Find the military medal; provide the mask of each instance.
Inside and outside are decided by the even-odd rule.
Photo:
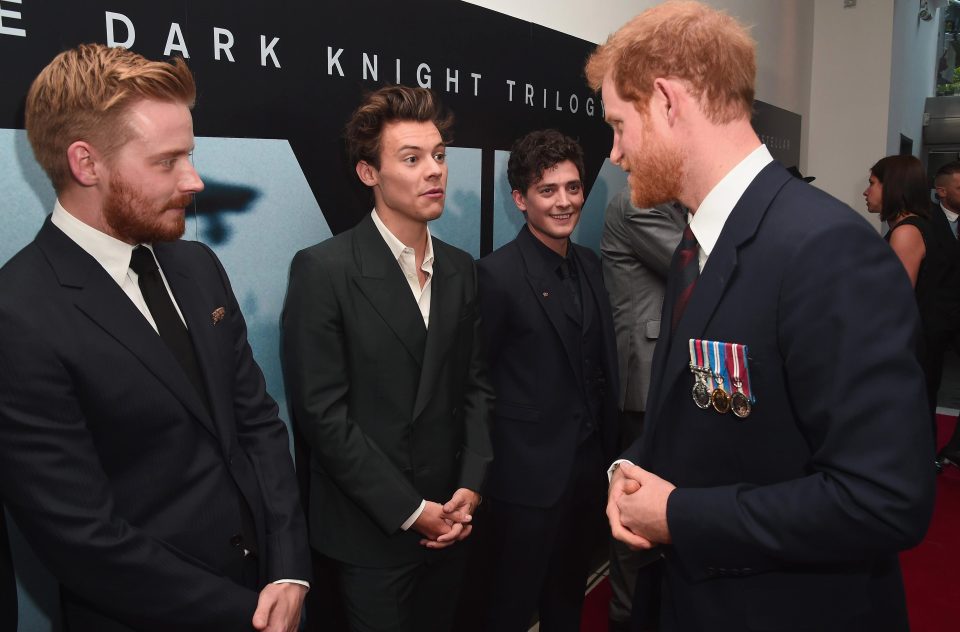
[[[748,373],[746,369],[746,346],[734,344],[732,356],[733,372],[733,383],[736,390],[732,398],[731,407],[734,414],[741,419],[749,416],[752,411],[751,397],[747,395],[744,381],[741,377],[741,365],[743,368],[743,374],[749,382]]]
[[[710,405],[710,392],[707,377],[709,370],[704,368],[703,363],[703,356],[697,340],[689,339],[690,365],[690,369],[694,376],[695,380],[692,389],[692,399],[697,406],[702,409],[707,409]]]
[[[723,389],[724,381],[725,363],[721,358],[721,351],[726,351],[726,344],[722,348],[720,343],[716,341],[712,343],[714,360],[713,365],[713,377],[716,382],[716,386],[711,394],[711,403],[715,411],[721,414],[725,414],[730,411],[731,406],[730,395]]]

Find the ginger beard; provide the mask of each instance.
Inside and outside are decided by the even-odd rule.
[[[649,113],[643,115],[644,121],[643,129],[644,147],[634,155],[624,155],[620,163],[622,168],[628,172],[628,181],[631,192],[631,203],[638,208],[648,208],[679,199],[684,170],[685,152],[680,148],[671,148],[653,132],[653,127],[649,123]]]
[[[188,193],[174,196],[159,206],[147,199],[143,192],[116,174],[111,179],[108,193],[103,203],[102,211],[104,219],[118,237],[133,243],[148,243],[177,240],[185,233],[185,213],[173,209],[184,209],[192,203],[193,195]]]

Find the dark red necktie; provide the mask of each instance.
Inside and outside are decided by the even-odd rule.
[[[688,223],[684,230],[681,240],[675,269],[673,273],[678,280],[679,291],[674,302],[672,314],[672,331],[675,331],[694,289],[699,273],[699,251],[696,239]]]

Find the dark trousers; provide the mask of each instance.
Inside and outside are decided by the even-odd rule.
[[[599,439],[594,435],[580,446],[568,483],[559,501],[550,508],[524,506],[490,499],[490,522],[493,557],[493,587],[485,627],[488,632],[526,632],[535,613],[539,612],[540,630],[544,632],[579,632],[582,605],[589,572],[591,547],[602,535],[607,482]]]
[[[633,629],[629,623],[634,619],[646,622],[642,630],[655,630],[659,612],[659,582],[654,582],[645,575],[641,576],[639,590],[637,586],[639,577],[646,566],[660,559],[659,552],[655,550],[635,551],[611,537],[610,548],[609,582],[611,590],[611,598],[609,606],[609,617],[611,628],[618,630],[628,630]],[[636,411],[620,411],[620,452],[624,451],[641,436],[643,431],[644,413]],[[639,610],[636,617],[631,617],[634,609]],[[634,595],[639,592],[641,597],[636,601]],[[652,592],[656,588],[656,597]]]
[[[938,391],[941,384],[943,361],[946,350],[951,347],[960,354],[960,331],[949,329],[938,329],[930,327],[924,332],[925,346],[924,352],[921,356],[921,362],[924,372],[927,385],[928,400],[930,407],[934,433],[934,441],[936,445],[936,428],[935,415]],[[945,446],[944,450],[955,452],[960,451],[960,423],[958,423],[951,438]]]
[[[455,614],[466,561],[464,542],[458,542],[447,550],[425,554],[424,560],[396,567],[382,568],[371,568],[339,564],[339,580],[350,630],[354,632],[447,632],[453,629]]]

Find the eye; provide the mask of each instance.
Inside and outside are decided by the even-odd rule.
[[[445,161],[446,156],[445,152],[438,152],[434,154],[434,158],[437,162],[442,163],[446,162]]]
[[[581,184],[579,183],[575,183],[568,186],[568,190],[573,193],[579,192],[581,189]]]
[[[552,195],[554,191],[554,187],[546,187],[539,189],[539,191],[540,195],[544,196],[548,196]]]
[[[416,163],[417,161],[417,157],[413,155],[410,155],[403,158],[402,161],[407,164],[412,165]]]

